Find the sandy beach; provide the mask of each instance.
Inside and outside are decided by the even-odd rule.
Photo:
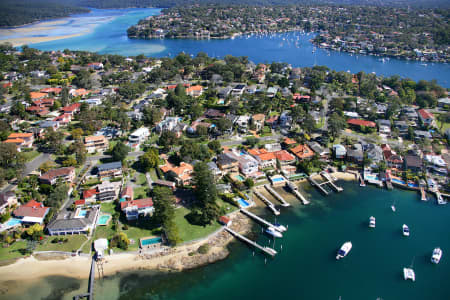
[[[0,43],[10,43],[15,47],[31,44],[45,42],[62,39],[71,38],[75,37],[80,36],[89,32],[90,31],[86,31],[76,34],[59,36],[39,37],[31,37],[13,38],[0,40]]]

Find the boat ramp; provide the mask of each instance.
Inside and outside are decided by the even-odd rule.
[[[228,227],[225,227],[225,231],[226,230],[232,235],[244,242],[245,242],[250,245],[273,257],[277,254],[277,251],[273,249],[268,247],[264,247],[251,240],[240,234],[234,231]]]
[[[278,231],[283,232],[287,230],[288,229],[279,229],[281,228],[271,223],[256,215],[244,209],[240,209],[241,213],[242,213],[255,220],[269,227],[273,227],[274,228]]]
[[[270,185],[266,184],[264,186],[269,193],[273,196],[279,201],[281,202],[283,207],[287,207],[291,205],[290,204],[284,200],[284,198],[275,191]]]
[[[255,189],[254,190],[254,194],[256,194],[268,207],[275,215],[279,215],[280,213],[280,211],[276,209],[275,205],[259,192]]]

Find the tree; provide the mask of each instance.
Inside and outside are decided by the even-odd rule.
[[[46,129],[45,138],[45,144],[48,150],[58,153],[61,153],[63,148],[63,143],[64,135],[63,133],[59,131],[55,131],[52,127],[50,127]]]
[[[75,140],[80,140],[84,133],[83,129],[81,128],[76,128],[72,130],[71,135],[72,133],[72,138]]]
[[[175,245],[177,244],[182,240],[180,239],[178,229],[174,221],[175,213],[175,200],[171,190],[166,187],[155,187],[153,191],[154,211],[153,216],[158,223],[162,225],[170,244]]]
[[[122,161],[127,157],[128,153],[130,150],[131,149],[122,142],[119,142],[112,148],[111,153],[112,156],[114,161]]]
[[[61,105],[63,106],[67,106],[69,103],[69,90],[67,86],[63,86],[61,92]]]
[[[67,184],[63,183],[63,184],[58,185],[49,196],[46,201],[46,205],[57,208],[60,208],[61,205],[64,200],[67,199],[68,195],[69,187]]]
[[[158,139],[158,144],[162,147],[164,151],[169,151],[173,146],[177,144],[178,139],[175,133],[171,131],[163,131],[160,136],[159,141]]]
[[[127,236],[126,233],[122,232],[118,232],[120,233],[115,234],[111,240],[110,245],[112,247],[117,247],[124,250],[127,250],[130,243],[130,241]]]
[[[338,136],[339,136],[341,130],[344,129],[346,124],[344,118],[342,118],[339,114],[335,113],[333,113],[328,120],[328,128],[331,136],[334,138]]]
[[[217,140],[212,140],[214,141],[210,141],[208,144],[209,149],[210,149],[216,153],[219,154],[222,152],[222,148],[221,143]]]
[[[149,170],[153,168],[157,168],[157,167],[159,163],[159,153],[157,149],[155,148],[151,148],[145,153],[139,157],[139,161],[140,165],[145,172],[151,171]]]
[[[43,235],[43,226],[37,223],[36,223],[31,226],[25,231],[28,237],[32,240],[36,240],[40,239]]]
[[[306,114],[304,119],[303,122],[303,127],[306,133],[310,134],[315,129],[316,123],[314,119],[311,114]]]
[[[77,164],[77,160],[73,157],[69,157],[61,163],[65,167],[76,166]]]
[[[205,162],[199,162],[194,166],[193,181],[194,189],[196,197],[195,205],[196,209],[194,212],[194,218],[197,223],[204,225],[209,224],[219,216],[219,208],[216,202],[217,198],[217,193],[216,186],[214,181],[214,177]]]

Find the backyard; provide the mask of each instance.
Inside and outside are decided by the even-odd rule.
[[[78,250],[81,246],[88,238],[84,235],[67,235],[65,236],[61,236],[57,237],[53,236],[50,236],[46,238],[42,245],[38,245],[34,251],[59,251],[70,252]],[[60,242],[51,242],[59,239],[63,240]],[[67,239],[66,243],[63,241]]]
[[[11,246],[7,247],[0,247],[0,260],[6,260],[18,258],[23,256],[21,250],[24,249],[24,251],[27,247],[27,242],[25,241],[16,241],[18,242],[14,242]]]
[[[217,222],[213,222],[213,224],[207,226],[203,226],[195,225],[189,223],[185,216],[189,214],[190,210],[184,207],[180,207],[175,210],[175,222],[179,232],[180,237],[184,243],[185,242],[197,239],[204,237],[220,228],[222,226]]]

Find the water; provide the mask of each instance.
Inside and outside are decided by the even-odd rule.
[[[160,13],[159,9],[145,8],[147,9],[119,9],[99,10],[93,9],[91,13],[72,17],[62,26],[57,26],[44,32],[39,32],[40,35],[49,36],[79,33],[89,29],[90,33],[76,37],[35,44],[31,45],[42,50],[60,50],[67,49],[92,51],[102,53],[126,55],[124,56],[143,54],[156,57],[173,56],[183,51],[194,55],[201,51],[215,57],[223,57],[228,54],[236,56],[247,56],[256,63],[270,63],[274,61],[286,62],[299,67],[319,65],[325,65],[332,69],[340,71],[350,71],[354,73],[361,71],[369,72],[388,76],[396,74],[416,80],[424,79],[428,80],[435,79],[445,87],[450,87],[450,65],[440,63],[423,63],[412,61],[393,59],[384,62],[378,57],[351,54],[342,52],[329,51],[318,48],[313,54],[314,46],[308,41],[313,38],[314,34],[302,34],[295,32],[261,37],[255,36],[249,37],[243,36],[235,39],[219,40],[202,40],[184,39],[172,40],[168,39],[140,40],[131,40],[127,38],[126,31],[128,27],[137,23],[139,19]],[[33,35],[33,31],[22,34],[20,37]],[[0,35],[0,39],[5,38]]]
[[[273,259],[268,259],[266,264],[262,255],[253,255],[253,250],[236,241],[230,248],[232,253],[228,259],[199,269],[173,274],[162,274],[145,271],[125,273],[96,282],[95,299],[148,299],[193,300],[214,299],[218,300],[237,299],[338,299],[340,295],[343,300],[375,299],[379,297],[386,299],[450,299],[450,286],[446,284],[450,271],[449,206],[438,206],[435,199],[425,202],[420,201],[418,193],[398,190],[388,191],[369,186],[362,188],[353,183],[340,183],[346,190],[339,194],[334,193],[325,198],[309,187],[305,193],[312,202],[309,206],[296,205],[283,210],[277,221],[289,227],[283,238],[277,240],[275,247],[280,253]],[[44,290],[59,292],[54,285],[49,286],[47,278],[29,285],[22,285],[22,296],[9,297],[4,299],[26,299],[42,280]],[[339,261],[335,260],[336,251],[346,240],[351,240],[354,246],[348,256]],[[403,281],[402,269],[412,264],[416,274],[416,282]],[[439,246],[444,251],[440,264],[436,265],[429,262],[433,249]],[[264,245],[273,244],[268,237],[263,235],[260,227],[256,226],[254,233],[258,235],[258,242]],[[70,299],[76,292],[76,281],[61,287],[67,292],[71,286],[74,291],[67,293],[65,299]],[[407,224],[411,231],[410,237],[402,237],[402,224]],[[377,220],[375,229],[368,228],[369,218],[372,214]],[[87,280],[79,282],[81,292],[86,289]],[[394,200],[397,210],[394,214],[390,208]],[[274,221],[273,215],[266,215],[269,220]]]

